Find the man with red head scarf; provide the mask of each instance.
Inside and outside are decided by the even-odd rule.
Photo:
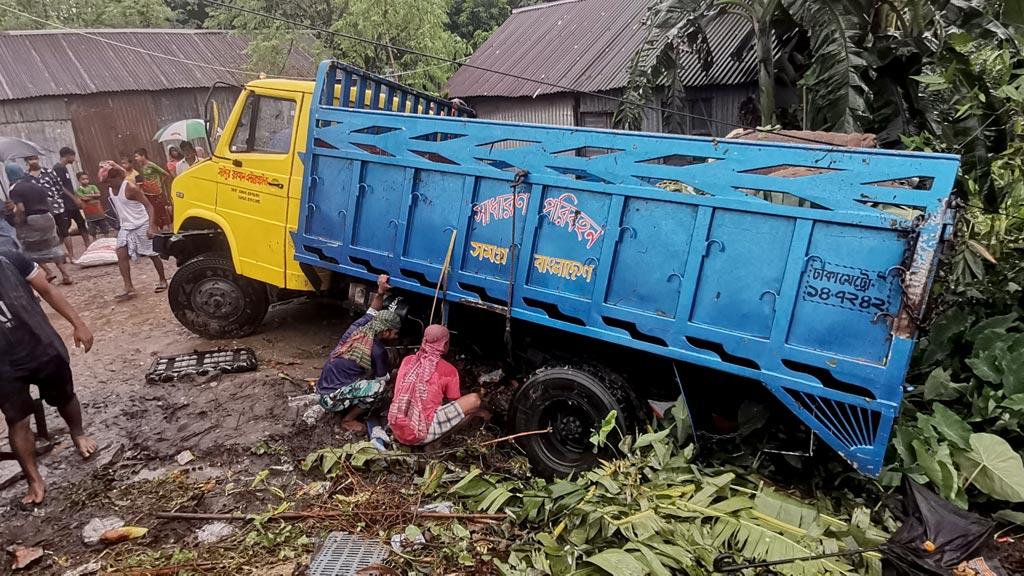
[[[389,424],[396,440],[407,445],[421,445],[433,442],[469,417],[487,414],[482,405],[482,397],[476,393],[461,395],[458,370],[440,357],[448,350],[449,330],[441,325],[431,325],[426,328],[420,350],[403,360],[397,375],[392,403],[388,415]],[[442,405],[445,399],[450,401]]]

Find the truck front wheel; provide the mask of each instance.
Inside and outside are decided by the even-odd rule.
[[[168,296],[171,310],[180,323],[194,333],[210,338],[234,338],[249,335],[257,329],[265,317],[269,304],[267,289],[262,283],[237,275],[230,260],[222,254],[205,254],[190,260],[176,271],[169,284]]]
[[[589,468],[596,464],[598,456],[590,439],[610,411],[616,411],[616,426],[622,434],[633,434],[641,422],[641,410],[634,394],[622,378],[615,374],[594,366],[565,366],[543,368],[534,373],[513,398],[511,421],[515,432],[551,429],[550,433],[523,436],[518,442],[526,453],[534,470],[545,476],[564,476],[573,472]],[[617,444],[614,434],[607,437],[610,443]]]

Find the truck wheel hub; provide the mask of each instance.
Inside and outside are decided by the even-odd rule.
[[[552,414],[552,427],[555,439],[562,447],[572,450],[584,450],[589,449],[588,443],[591,426],[587,425],[585,415],[580,413],[584,409],[572,402],[561,403],[561,408]]]
[[[218,318],[230,318],[235,316],[242,310],[244,298],[239,287],[234,283],[220,278],[211,278],[202,281],[194,288],[192,298],[194,309],[208,316]]]

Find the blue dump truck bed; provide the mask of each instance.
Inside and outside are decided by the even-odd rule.
[[[302,213],[294,241],[298,261],[368,280],[385,271],[397,287],[432,295],[455,232],[446,300],[509,312],[515,318],[757,380],[863,474],[878,475],[901,399],[917,325],[937,267],[940,242],[952,234],[951,194],[960,161],[956,156],[729,140],[522,124],[463,118],[440,106],[428,114],[404,114],[370,109],[338,96],[394,88],[381,79],[326,61],[318,72],[310,125]]]

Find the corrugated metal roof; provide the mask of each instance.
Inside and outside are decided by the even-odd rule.
[[[105,92],[142,91],[207,87],[218,81],[240,84],[254,76],[215,68],[245,70],[250,62],[244,51],[249,43],[245,37],[225,31],[171,29],[163,30],[105,30],[14,31],[0,33],[0,101],[43,96],[76,95]],[[293,50],[281,75],[312,78],[317,64],[312,58],[298,50]],[[154,54],[175,56],[182,60],[167,59]]]
[[[562,0],[516,10],[468,60],[468,64],[495,71],[553,83],[577,91],[595,92],[620,88],[626,85],[631,59],[644,40],[645,32],[643,21],[647,13],[648,0]],[[684,85],[692,86],[748,83],[756,80],[756,63],[753,52],[751,25],[741,16],[729,14],[711,19],[706,26],[715,61],[708,74],[701,71],[693,55],[684,63]],[[518,97],[568,91],[463,65],[449,81],[446,89],[454,97],[491,96]],[[741,54],[739,60],[733,59],[733,54]]]

